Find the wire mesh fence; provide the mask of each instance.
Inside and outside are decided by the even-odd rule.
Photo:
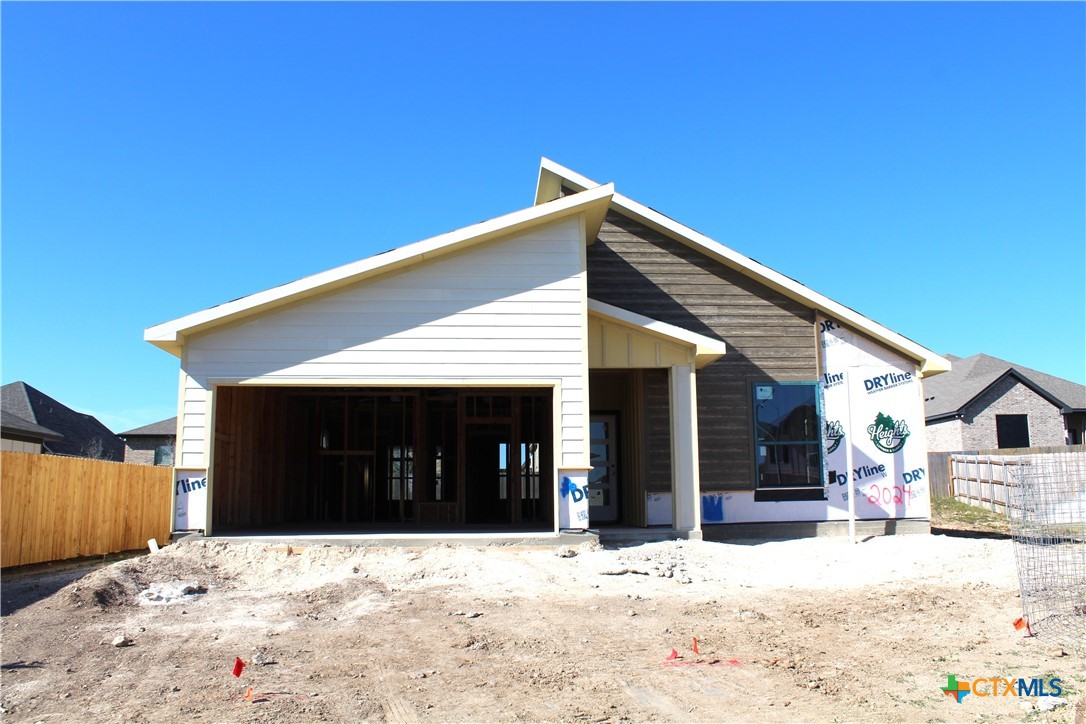
[[[1086,453],[1064,453],[1032,456],[1014,469],[1018,484],[1012,486],[1012,504],[1008,507],[1022,596],[1023,616],[1033,634],[1046,641],[1061,645],[1066,651],[1086,658]]]

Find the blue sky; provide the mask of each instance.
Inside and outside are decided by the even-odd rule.
[[[983,352],[1086,383],[1086,5],[995,3],[684,4],[4,3],[0,9],[2,41],[2,381],[23,380],[119,431],[175,415],[178,360],[142,341],[143,328],[384,250],[530,205],[540,156],[549,156],[776,269],[938,352],[964,356]]]

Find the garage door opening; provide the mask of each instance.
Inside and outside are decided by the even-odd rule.
[[[434,530],[469,527],[509,530],[551,530],[553,525],[553,469],[551,389],[432,389],[286,388],[225,386],[217,388],[212,480],[212,525],[217,533],[252,532],[259,528],[274,532],[373,532],[406,528]]]

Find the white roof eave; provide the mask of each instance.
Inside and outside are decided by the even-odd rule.
[[[177,356],[181,355],[185,336],[260,313],[382,274],[436,258],[462,248],[565,218],[584,214],[587,234],[593,238],[599,231],[613,194],[613,184],[597,186],[589,192],[551,201],[421,241],[263,291],[148,328],[144,331],[144,340]]]
[[[943,357],[849,308],[754,260],[654,210],[618,193],[613,193],[611,205],[623,215],[640,222],[690,246],[801,303],[856,328],[879,340],[920,363],[921,375],[925,377],[947,371],[951,368],[951,363]],[[547,203],[550,189],[560,189],[563,184],[580,192],[596,188],[599,184],[544,157],[540,166],[540,182],[537,188],[537,203]]]

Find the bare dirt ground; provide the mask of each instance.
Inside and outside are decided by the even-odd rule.
[[[436,546],[421,548],[293,548],[214,542],[181,543],[161,551],[91,569],[71,565],[4,573],[2,581],[2,718],[14,721],[273,721],[550,721],[583,722],[668,721],[1082,721],[1086,716],[1085,662],[1011,627],[1021,613],[1011,541],[933,535],[874,538],[853,546],[841,538],[743,544],[667,542],[608,549],[588,544],[575,549]],[[951,673],[960,681],[986,677],[1062,679],[1062,706],[1044,712],[1048,698],[968,695],[960,704],[940,691]],[[190,581],[207,591],[165,604],[141,603],[143,590]],[[236,656],[248,662],[239,679],[231,675]],[[132,645],[112,645],[123,635]]]

